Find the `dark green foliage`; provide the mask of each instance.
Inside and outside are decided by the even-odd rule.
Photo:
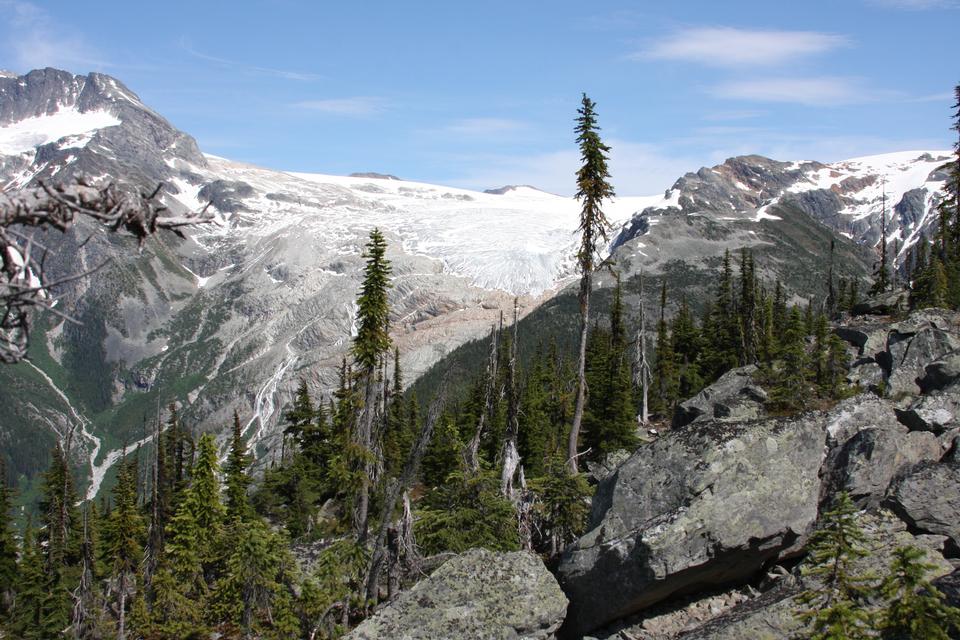
[[[386,250],[386,241],[382,233],[376,228],[371,231],[365,254],[367,261],[364,273],[364,279],[357,302],[357,333],[353,345],[353,353],[356,361],[361,369],[374,370],[378,366],[381,355],[390,348],[390,340],[388,332],[389,322],[389,312],[387,291],[390,286],[389,278],[391,271],[390,262],[385,258]]]
[[[935,567],[924,562],[924,552],[914,547],[900,547],[895,550],[889,573],[881,584],[880,593],[888,604],[880,614],[879,627],[883,638],[893,640],[907,640],[918,638],[929,640],[949,640],[951,630],[960,631],[960,610],[945,603],[943,595],[925,577]]]
[[[8,617],[16,590],[19,586],[17,562],[18,550],[13,528],[12,499],[12,492],[7,483],[4,464],[0,460],[0,615],[4,619]],[[5,627],[0,623],[0,631]]]
[[[820,524],[811,537],[808,546],[808,567],[804,573],[811,585],[797,598],[804,608],[797,617],[809,627],[811,640],[857,640],[870,637],[871,618],[863,604],[869,593],[871,576],[858,575],[853,563],[867,554],[865,547],[866,537],[859,525],[857,510],[849,496],[845,492],[838,495],[833,507],[823,515]]]
[[[780,361],[774,364],[773,386],[770,392],[770,403],[773,408],[780,410],[795,410],[803,408],[813,394],[808,380],[810,359],[807,352],[805,338],[807,334],[799,308],[795,306],[792,308],[784,335],[784,340],[780,352]]]
[[[541,545],[551,556],[555,555],[584,531],[589,513],[590,505],[589,499],[593,491],[582,474],[574,475],[570,474],[561,456],[552,456],[544,468],[544,474],[531,483],[531,487],[536,493],[539,499],[537,507],[540,524],[538,528],[541,538]]]
[[[142,559],[146,530],[144,518],[137,505],[137,489],[136,460],[122,462],[117,481],[113,491],[113,506],[103,536],[103,544],[110,575],[114,577],[123,588],[120,592],[125,596],[126,587],[132,587],[137,582],[136,575]],[[116,603],[118,611],[131,603]]]
[[[635,436],[636,420],[633,406],[631,360],[627,352],[626,331],[623,322],[623,311],[621,287],[618,278],[611,307],[609,330],[598,327],[593,328],[588,342],[586,375],[589,392],[584,418],[582,442],[589,451],[588,458],[599,459],[611,452],[620,449],[632,450],[637,441]]]
[[[429,491],[423,500],[416,529],[417,540],[422,551],[427,555],[444,551],[462,552],[476,546],[499,551],[512,551],[520,548],[513,504],[499,494],[499,479],[496,473],[483,471],[475,475],[458,472],[449,475],[444,484]]]
[[[666,304],[666,284],[661,288],[660,318],[658,322],[654,356],[652,408],[654,412],[666,417],[670,417],[679,398],[678,388],[679,384],[676,368],[676,361],[673,349],[673,341],[669,334],[665,312]]]
[[[247,473],[250,462],[250,457],[247,452],[238,414],[235,411],[230,449],[224,469],[226,492],[226,506],[227,520],[232,523],[236,523],[248,520],[252,517],[253,513],[248,494],[248,490],[251,480]]]
[[[428,486],[435,487],[443,485],[449,476],[461,468],[461,453],[463,446],[454,416],[447,414],[440,418],[426,452],[422,462],[422,475],[424,483]]]

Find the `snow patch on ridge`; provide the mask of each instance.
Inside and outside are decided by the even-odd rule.
[[[28,152],[42,145],[69,137],[61,148],[85,146],[94,133],[100,129],[120,125],[121,121],[109,112],[100,110],[81,113],[75,108],[67,108],[56,112],[22,120],[0,127],[0,155],[17,155]]]

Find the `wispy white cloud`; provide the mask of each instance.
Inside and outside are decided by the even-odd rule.
[[[355,97],[320,99],[297,102],[293,106],[297,108],[314,112],[332,115],[354,117],[367,117],[379,114],[387,110],[387,105],[384,99],[376,97],[359,96]]]
[[[77,72],[110,66],[104,62],[100,53],[86,39],[54,21],[46,10],[32,3],[15,0],[0,0],[0,12],[4,17],[5,28],[0,26],[0,52],[5,51],[20,72],[49,66]]]
[[[702,116],[702,120],[723,122],[724,121],[733,121],[751,119],[766,115],[766,111],[756,110],[722,110],[708,113]]]
[[[185,39],[180,39],[180,48],[192,57],[212,63],[222,67],[233,68],[252,73],[276,77],[287,80],[306,82],[320,80],[322,76],[314,73],[245,64],[237,61],[204,53],[193,48]]]
[[[745,67],[774,66],[794,61],[800,57],[818,54],[851,45],[847,36],[812,31],[756,30],[727,27],[696,27],[681,30],[652,43],[648,48],[630,56],[637,60],[655,59],[683,61],[722,67]]]
[[[838,106],[868,102],[895,97],[895,93],[872,90],[864,86],[862,80],[855,78],[826,76],[822,77],[776,77],[729,81],[714,86],[708,92],[719,98],[762,102],[791,103],[812,106]]]
[[[441,132],[470,136],[480,136],[495,135],[516,132],[526,128],[526,124],[517,120],[501,118],[470,118],[458,120],[442,127]]]

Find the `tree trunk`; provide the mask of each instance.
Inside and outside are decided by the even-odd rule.
[[[501,450],[502,469],[501,474],[501,493],[510,500],[513,496],[513,486],[514,476],[520,463],[517,442],[519,429],[518,416],[519,412],[517,392],[516,369],[518,330],[518,301],[515,297],[514,302],[513,333],[508,361],[507,380],[507,390],[508,398],[506,430]]]
[[[372,450],[372,435],[375,407],[378,400],[378,393],[376,385],[376,369],[370,368],[365,373],[365,397],[361,417],[358,423],[357,444],[361,446],[365,454],[370,454]],[[372,465],[366,458],[362,464],[363,470],[360,490],[354,520],[354,530],[358,541],[363,542],[367,538],[368,528],[369,497],[372,469]]]
[[[412,484],[429,443],[436,424],[440,417],[445,403],[445,387],[441,387],[429,410],[428,415],[417,440],[409,454],[399,481],[393,481],[386,492],[380,523],[380,527],[371,557],[370,567],[365,587],[366,599],[371,602],[378,597],[380,574],[385,557],[384,548],[394,509],[402,493],[406,492]],[[405,509],[409,506],[405,500]]]
[[[468,445],[465,457],[468,468],[475,474],[479,469],[479,448],[487,417],[492,413],[494,400],[494,388],[496,383],[499,340],[499,333],[495,325],[491,330],[490,345],[486,375],[486,383],[484,405],[475,432]]]
[[[579,434],[583,417],[586,393],[585,363],[588,332],[589,301],[592,282],[592,272],[586,271],[582,274],[579,298],[581,320],[579,349],[578,356],[578,387],[574,415],[568,442],[568,466],[571,472],[575,474],[579,471],[577,461]]]

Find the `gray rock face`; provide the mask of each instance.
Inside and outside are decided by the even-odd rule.
[[[678,635],[681,640],[787,640],[804,636],[797,615],[803,606],[796,600],[799,593],[808,586],[809,576],[798,580],[791,576],[760,596],[744,603],[692,631]],[[883,510],[861,516],[861,524],[867,537],[866,556],[855,563],[855,570],[860,574],[884,575],[892,559],[892,553],[898,546],[916,546],[925,552],[924,561],[933,567],[927,577],[934,578],[950,574],[953,568],[938,551],[936,543],[925,536],[913,536],[906,530],[906,526],[892,514]]]
[[[958,425],[957,420],[960,415],[960,388],[956,387],[950,390],[923,396],[914,402],[906,409],[896,409],[899,421],[913,431],[925,431],[940,435]]]
[[[572,603],[563,631],[580,634],[694,587],[702,589],[748,578],[768,561],[776,558],[796,544],[816,518],[820,482],[818,475],[824,452],[823,414],[812,414],[792,420],[769,420],[744,423],[703,422],[675,430],[639,450],[597,489],[589,525],[590,531],[565,551],[557,573]]]
[[[552,575],[535,555],[526,552],[498,553],[478,549],[469,551],[448,561],[433,573],[361,624],[345,637],[357,640],[435,640],[440,638],[513,640],[518,639],[544,640],[553,636],[563,619],[567,604],[566,598]]]
[[[754,383],[752,377],[757,372],[757,366],[751,366],[730,370],[715,382],[692,398],[678,405],[673,420],[673,427],[677,428],[695,422],[700,422],[714,419],[728,421],[740,421],[760,418],[764,412],[764,403],[767,398],[767,392]]]
[[[923,393],[929,393],[946,388],[960,381],[960,352],[952,352],[926,366],[923,375],[917,382]]]
[[[835,329],[837,335],[855,347],[858,358],[853,364],[848,379],[865,387],[883,391],[887,397],[898,399],[919,395],[923,390],[920,379],[928,390],[939,384],[946,384],[956,366],[952,359],[940,361],[948,356],[960,346],[960,334],[958,330],[958,314],[946,310],[929,309],[912,313],[908,319],[894,324],[887,324],[875,321],[857,322]],[[938,362],[927,378],[927,366]]]
[[[960,464],[953,462],[921,463],[909,470],[890,487],[887,503],[892,510],[915,530],[924,533],[947,536],[955,553],[960,552]]]
[[[879,504],[896,473],[904,466],[924,461],[938,461],[942,453],[938,439],[932,433],[920,432],[909,433],[902,429],[869,427],[859,431],[843,445],[831,451],[826,465],[827,477],[824,486],[824,497],[832,496],[841,491],[847,491],[861,508],[873,507]]]

